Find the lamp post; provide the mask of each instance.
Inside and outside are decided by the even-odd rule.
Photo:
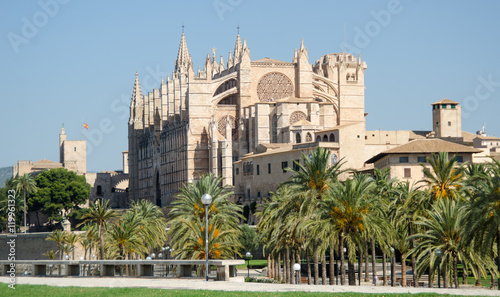
[[[252,255],[250,252],[246,252],[247,263],[248,277],[249,279],[249,262]]]
[[[206,257],[206,281],[208,281],[209,266],[208,265],[208,209],[209,203],[210,205],[212,201],[212,197],[211,195],[206,193],[207,194],[202,195],[201,200],[202,202],[205,206],[205,218],[206,222],[205,235]]]
[[[295,263],[293,267],[294,270],[296,275],[296,284],[299,284],[299,272],[301,268],[301,265],[299,263]]]
[[[440,266],[442,254],[442,252],[440,248],[439,248],[435,250],[436,257],[438,258],[438,288],[440,288]]]

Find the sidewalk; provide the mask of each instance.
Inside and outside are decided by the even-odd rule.
[[[370,293],[434,293],[443,294],[489,296],[500,296],[500,291],[483,288],[470,287],[466,287],[458,289],[449,289],[402,287],[394,287],[374,286],[370,284],[363,284],[360,286],[344,286],[300,285],[278,284],[252,283],[245,283],[243,276],[237,277],[228,282],[216,281],[211,281],[207,282],[201,279],[151,278],[113,277],[36,277],[16,277],[16,284],[20,285],[25,284],[59,286],[102,287],[142,287],[164,289],[191,289],[229,291],[285,292],[293,291],[316,292],[347,292]],[[0,283],[9,283],[9,278],[2,276],[0,279]]]

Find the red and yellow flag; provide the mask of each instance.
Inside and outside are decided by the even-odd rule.
[[[83,127],[88,130],[88,125],[85,123],[83,123]]]

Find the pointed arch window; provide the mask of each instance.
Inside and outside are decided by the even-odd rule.
[[[301,143],[301,137],[300,133],[296,133],[296,138],[295,136],[296,140],[296,143]]]
[[[306,135],[306,140],[304,141],[308,142],[312,142],[312,135],[308,132]]]
[[[331,142],[335,142],[335,136],[332,132],[329,137],[329,141]]]

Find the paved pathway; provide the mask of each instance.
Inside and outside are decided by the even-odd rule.
[[[100,277],[34,277],[24,276],[16,278],[16,284],[26,284],[60,286],[99,287],[143,287],[165,289],[197,289],[210,290],[233,291],[250,291],[273,292],[301,291],[314,292],[348,292],[371,293],[433,293],[463,295],[500,296],[500,291],[483,288],[467,287],[457,289],[437,289],[404,287],[391,287],[375,286],[366,283],[361,286],[346,286],[298,285],[276,284],[252,283],[245,283],[242,277],[233,278],[230,282],[214,281],[207,282],[200,279],[172,278],[162,279],[158,278]],[[0,282],[5,283],[9,283],[9,278],[2,276]]]

